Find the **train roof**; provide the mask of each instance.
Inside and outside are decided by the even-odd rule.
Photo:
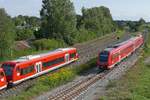
[[[109,48],[104,49],[104,51],[108,51],[109,52],[113,50],[114,48],[109,47]]]
[[[119,47],[125,44],[130,42],[131,41],[135,40],[136,38],[137,37],[134,37],[130,38],[130,39],[123,42],[117,44],[112,47],[116,48]]]
[[[31,60],[38,58],[40,58],[51,54],[62,53],[60,52],[71,50],[76,48],[58,48],[58,49],[50,51],[46,53],[43,53],[35,55],[31,55],[19,57],[18,59],[12,61],[10,62],[19,63]]]
[[[104,49],[104,51],[108,51],[109,52],[117,48],[118,48],[123,45],[133,41],[137,39],[139,37],[134,37],[130,38],[130,39],[120,43],[116,44],[112,46],[107,47],[109,48]]]

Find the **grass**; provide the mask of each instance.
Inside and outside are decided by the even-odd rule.
[[[125,34],[125,32],[120,30],[119,29],[116,33],[117,37],[120,38]]]
[[[61,85],[71,81],[71,80],[75,79],[75,77],[79,75],[85,71],[95,66],[96,62],[96,58],[95,58],[91,60],[85,64],[83,64],[83,65],[72,68],[66,67],[59,70],[55,73],[54,73],[40,77],[37,81],[36,84],[35,84],[21,93],[17,96],[13,96],[6,98],[9,100],[29,100],[41,94],[51,90],[52,89]]]
[[[135,66],[128,72],[127,73],[125,76],[118,81],[116,81],[112,83],[111,82],[108,88],[107,86],[106,100],[150,100],[150,76],[149,78],[150,74],[150,67],[149,67],[143,63],[143,59],[141,58]]]
[[[144,62],[145,58],[149,56],[150,56],[150,51],[148,51],[150,48],[150,39],[148,39],[146,44],[141,55],[141,57],[138,61],[135,66],[132,67],[121,79],[111,82],[106,88],[106,92],[105,96],[100,99],[101,100],[150,100],[150,65],[146,65]]]

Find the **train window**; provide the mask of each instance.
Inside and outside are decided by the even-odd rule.
[[[133,49],[133,45],[131,45],[127,47],[124,51],[124,53],[128,53],[129,51]]]
[[[19,67],[15,70],[20,73],[21,71]]]
[[[100,55],[99,60],[100,58],[100,62],[107,62],[108,60],[109,52],[103,51],[105,52],[101,52]]]
[[[2,72],[0,72],[0,78],[3,78],[4,77],[4,73]]]
[[[126,51],[122,50],[121,49],[120,54],[122,54]]]
[[[11,76],[12,75],[14,66],[13,66],[10,64],[3,64],[2,67],[3,68],[6,75],[7,76]]]
[[[117,59],[115,58],[119,57],[119,53],[115,53],[117,54],[113,54],[112,59]]]
[[[46,62],[43,63],[43,67],[49,67],[59,63],[61,63],[65,61],[64,57],[60,57],[62,58],[58,58],[54,60]]]
[[[72,53],[71,55],[70,53],[70,58],[75,58],[76,54],[77,53]]]
[[[20,69],[21,75],[24,75],[30,73],[34,71],[34,65],[30,66],[26,67],[28,68],[24,68]]]

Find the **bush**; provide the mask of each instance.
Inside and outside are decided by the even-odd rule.
[[[32,43],[36,50],[48,50],[55,49],[60,47],[64,47],[67,45],[63,42],[65,41],[51,39],[39,39],[41,40],[37,40]]]
[[[121,30],[117,30],[119,31],[116,31],[116,34],[118,38],[121,38],[125,33],[125,32]]]
[[[66,68],[67,69],[62,69],[57,73],[52,74],[47,77],[43,76],[44,77],[40,79],[40,83],[41,81],[43,85],[48,86],[50,87],[48,88],[53,88],[62,84],[66,83],[66,82],[71,80],[75,77],[75,73],[72,69]]]
[[[36,51],[33,49],[27,49],[25,50],[14,50],[13,52],[14,54],[12,58],[17,58],[17,57],[29,55],[34,53]]]
[[[34,38],[33,30],[29,29],[17,29],[16,32],[16,40],[25,40],[29,39]]]
[[[84,29],[80,29],[78,33],[77,33],[75,37],[76,43],[80,43],[83,42],[94,39],[97,37],[95,33],[91,32],[88,31]]]

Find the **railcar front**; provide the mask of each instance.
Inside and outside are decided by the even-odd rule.
[[[0,69],[0,90],[1,90],[7,87],[7,82],[5,74],[3,69],[1,67]]]
[[[109,60],[110,57],[110,52],[106,50],[105,50],[101,52],[100,52],[98,56],[97,65],[99,69],[108,69],[109,63],[110,58]]]

